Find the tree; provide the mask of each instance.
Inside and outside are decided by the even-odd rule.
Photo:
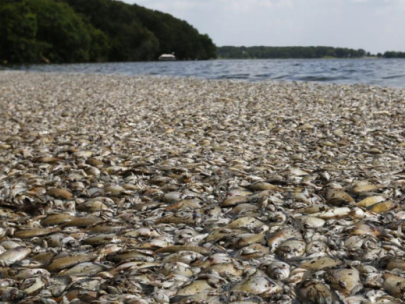
[[[219,58],[238,59],[258,58],[262,59],[275,58],[323,58],[327,57],[348,58],[355,58],[362,57],[367,53],[361,49],[357,50],[345,48],[337,48],[320,46],[316,47],[267,47],[263,46],[243,47],[222,46],[217,48],[217,54]]]
[[[48,48],[48,44],[39,42],[35,40],[38,28],[36,15],[31,12],[26,1],[18,3],[6,3],[0,6],[0,34],[0,58],[2,62],[13,62],[17,63],[30,62],[38,62],[41,58],[42,52]]]
[[[176,53],[176,57],[180,59],[203,59],[216,58],[216,47],[210,38],[206,35],[202,35],[191,25],[168,14],[150,10],[136,5],[130,5],[120,1],[106,0],[0,0],[0,60],[17,63],[52,62],[123,61],[156,60],[161,53]]]
[[[75,62],[88,61],[90,56],[91,36],[88,31],[89,27],[82,20],[68,5],[50,0],[8,0],[0,4],[0,41],[2,42],[0,48],[0,55],[2,59],[10,62],[21,63],[30,63],[47,61],[58,62]],[[94,32],[94,36],[100,37],[100,33]]]
[[[36,37],[38,41],[48,43],[51,47],[44,52],[45,57],[54,62],[81,62],[89,60],[91,37],[85,24],[79,16],[69,6],[64,3],[60,3],[49,0],[33,0],[28,1],[30,10],[37,16],[38,31]]]
[[[357,52],[358,52],[358,56],[360,57],[364,57],[366,55],[366,51],[363,49],[358,49]],[[369,51],[368,54],[370,54]]]
[[[109,38],[110,51],[109,52],[109,60],[114,61],[155,60],[163,53],[175,53],[178,59],[207,59],[216,57],[216,48],[211,39],[199,34],[197,30],[188,23],[163,12],[155,11],[136,5],[131,5],[123,3],[119,1],[103,0],[63,0],[73,7],[77,12],[88,17],[94,26],[106,33]]]

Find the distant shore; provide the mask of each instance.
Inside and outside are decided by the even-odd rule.
[[[345,60],[350,59],[354,60],[375,59],[405,59],[405,58],[388,58],[373,56],[369,56],[350,58],[341,58],[330,56],[329,57],[315,58],[309,58],[311,57],[306,58],[296,57],[298,58],[293,57],[289,58],[217,58],[201,60],[184,60],[162,61],[158,60],[138,61],[127,62],[127,63],[140,62],[166,62],[164,63],[170,62],[174,63],[179,62],[193,62],[198,61],[202,62],[206,61],[225,60],[273,60],[271,59],[277,60],[281,60],[285,59],[286,60],[297,59],[308,60],[312,59],[316,60],[321,59],[341,59]],[[26,66],[35,65],[40,65],[59,64],[63,65],[82,64],[103,64],[122,63],[126,62],[84,62],[62,63],[54,63],[50,61],[39,63],[25,63],[19,64],[4,62],[0,62],[0,67]]]

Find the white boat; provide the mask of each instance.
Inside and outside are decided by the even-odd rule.
[[[159,57],[159,61],[175,61],[176,59],[177,58],[173,55],[175,54],[163,54]]]

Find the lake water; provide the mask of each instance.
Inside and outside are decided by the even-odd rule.
[[[367,84],[405,88],[405,59],[285,59],[281,60],[270,59],[268,60],[222,60],[200,61],[154,62],[110,63],[47,65],[38,65],[14,67],[12,69],[35,71],[77,73],[91,73],[137,75],[154,75],[192,77],[211,79],[235,79],[251,81],[273,80],[278,81],[305,81],[324,82],[344,84]]]

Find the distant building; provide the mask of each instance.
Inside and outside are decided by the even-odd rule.
[[[159,61],[175,61],[176,59],[177,58],[173,55],[175,54],[163,54],[159,57]]]

